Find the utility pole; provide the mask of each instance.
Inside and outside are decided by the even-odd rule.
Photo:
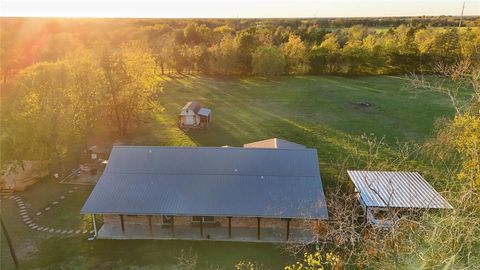
[[[465,5],[465,0],[463,3],[462,10],[460,18],[459,26],[458,27],[460,28],[462,24],[463,17]]]
[[[5,236],[6,241],[10,251],[13,262],[14,262],[15,268],[18,268],[18,261],[13,248],[10,237],[9,236],[6,227],[4,223],[1,215],[0,214],[0,219],[1,227]]]

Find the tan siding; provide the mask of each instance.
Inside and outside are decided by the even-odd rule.
[[[286,228],[287,224],[286,220],[270,218],[261,218],[260,222],[261,228],[270,228],[281,229]],[[232,227],[250,227],[257,228],[257,218],[237,217],[232,217],[231,223]],[[318,221],[314,220],[292,219],[290,222],[290,228],[295,229],[306,229],[304,230],[312,229]],[[124,220],[125,224],[148,224],[148,216],[129,216],[125,215]],[[175,225],[184,226],[188,226],[192,225],[192,217],[188,216],[176,216],[174,221]],[[103,215],[103,223],[113,223],[120,224],[120,215]],[[228,217],[215,217],[215,225],[223,227],[228,227]],[[162,225],[162,216],[152,216],[152,223],[155,225]]]

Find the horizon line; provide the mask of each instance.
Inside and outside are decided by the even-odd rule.
[[[85,16],[24,16],[20,15],[10,16],[11,15],[3,16],[5,15],[0,16],[1,19],[7,18],[14,19],[18,18],[25,19],[182,19],[186,20],[203,19],[224,19],[228,20],[237,19],[249,19],[253,20],[258,19],[336,19],[340,18],[345,19],[376,18],[434,18],[438,17],[469,18],[473,18],[477,17],[480,18],[480,14],[476,15],[409,15],[404,15],[382,16],[313,16],[291,17],[159,17],[125,16],[114,17],[104,16],[91,16],[93,17]]]

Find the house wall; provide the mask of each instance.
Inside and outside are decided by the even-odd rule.
[[[193,124],[193,125],[197,125],[200,124],[201,120],[199,115],[192,114],[194,123]],[[180,115],[179,118],[180,124],[183,125],[187,125],[186,119],[187,115]]]
[[[248,227],[257,228],[257,218],[243,217],[232,217],[231,222],[231,227]],[[286,220],[271,218],[260,218],[260,226],[263,228],[273,228],[277,229],[286,228],[287,224]],[[317,222],[316,220],[292,219],[290,222],[290,229],[303,229],[308,230],[313,228]],[[124,224],[141,224],[148,225],[148,216],[140,216],[124,215]],[[192,216],[176,216],[174,219],[174,224],[180,226],[192,226]],[[119,215],[103,215],[103,222],[117,224],[121,223]],[[215,226],[228,227],[228,217],[215,217]],[[152,216],[152,224],[157,225],[162,225],[162,216]],[[211,224],[204,224],[207,226]]]

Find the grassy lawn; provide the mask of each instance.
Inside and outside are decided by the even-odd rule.
[[[398,77],[361,77],[357,78],[335,77],[312,77],[308,76],[273,80],[253,79],[249,78],[224,80],[200,77],[190,77],[186,79],[168,79],[165,83],[165,92],[160,98],[160,104],[165,107],[164,113],[158,116],[161,126],[154,127],[147,125],[143,127],[151,132],[141,129],[134,132],[133,137],[154,144],[162,143],[208,145],[215,146],[227,144],[238,146],[250,141],[272,137],[281,137],[323,150],[327,146],[318,142],[328,138],[351,139],[365,133],[374,133],[377,137],[385,136],[388,142],[393,143],[396,139],[420,141],[432,134],[435,118],[452,115],[453,111],[447,98],[431,93],[414,94],[405,89],[405,79]],[[209,130],[185,133],[173,128],[176,124],[179,109],[188,101],[193,99],[200,101],[203,105],[212,109],[212,125]],[[358,107],[357,102],[368,102],[370,107]],[[150,124],[158,126],[158,121]],[[139,134],[150,136],[145,138]]]
[[[255,78],[218,79],[202,77],[165,78],[165,90],[159,101],[164,108],[164,112],[155,116],[153,120],[132,129],[127,142],[131,144],[164,145],[240,146],[245,143],[272,137],[279,137],[318,149],[323,180],[327,185],[334,180],[328,172],[332,169],[332,162],[348,157],[356,145],[361,144],[360,134],[373,134],[377,137],[385,137],[387,143],[394,147],[396,140],[421,142],[432,135],[435,119],[454,115],[447,98],[437,94],[425,93],[415,95],[404,89],[405,79],[398,77],[361,77],[351,78],[330,76],[322,77],[304,76],[300,77],[288,77],[271,80]],[[182,249],[189,250],[198,255],[201,268],[218,265],[230,270],[238,260],[246,259],[262,262],[268,269],[278,269],[292,260],[278,246],[267,244],[226,243],[179,241],[87,241],[84,237],[60,237],[32,231],[22,224],[13,201],[2,199],[2,214],[23,268],[68,269],[76,268],[89,269],[116,269],[131,266],[159,269],[170,269]],[[37,224],[72,229],[84,228],[86,224],[79,212],[92,187],[79,187],[76,192],[39,219]],[[182,106],[191,99],[199,100],[203,105],[212,109],[212,124],[209,129],[184,132],[176,127],[177,116]],[[54,179],[46,179],[27,191],[19,193],[32,207],[31,214],[43,208],[51,201],[66,193],[70,186],[57,184]],[[2,241],[1,269],[8,269],[13,266],[4,241]],[[99,132],[98,137],[104,140],[112,140],[112,136]],[[358,104],[367,102],[369,106]]]

